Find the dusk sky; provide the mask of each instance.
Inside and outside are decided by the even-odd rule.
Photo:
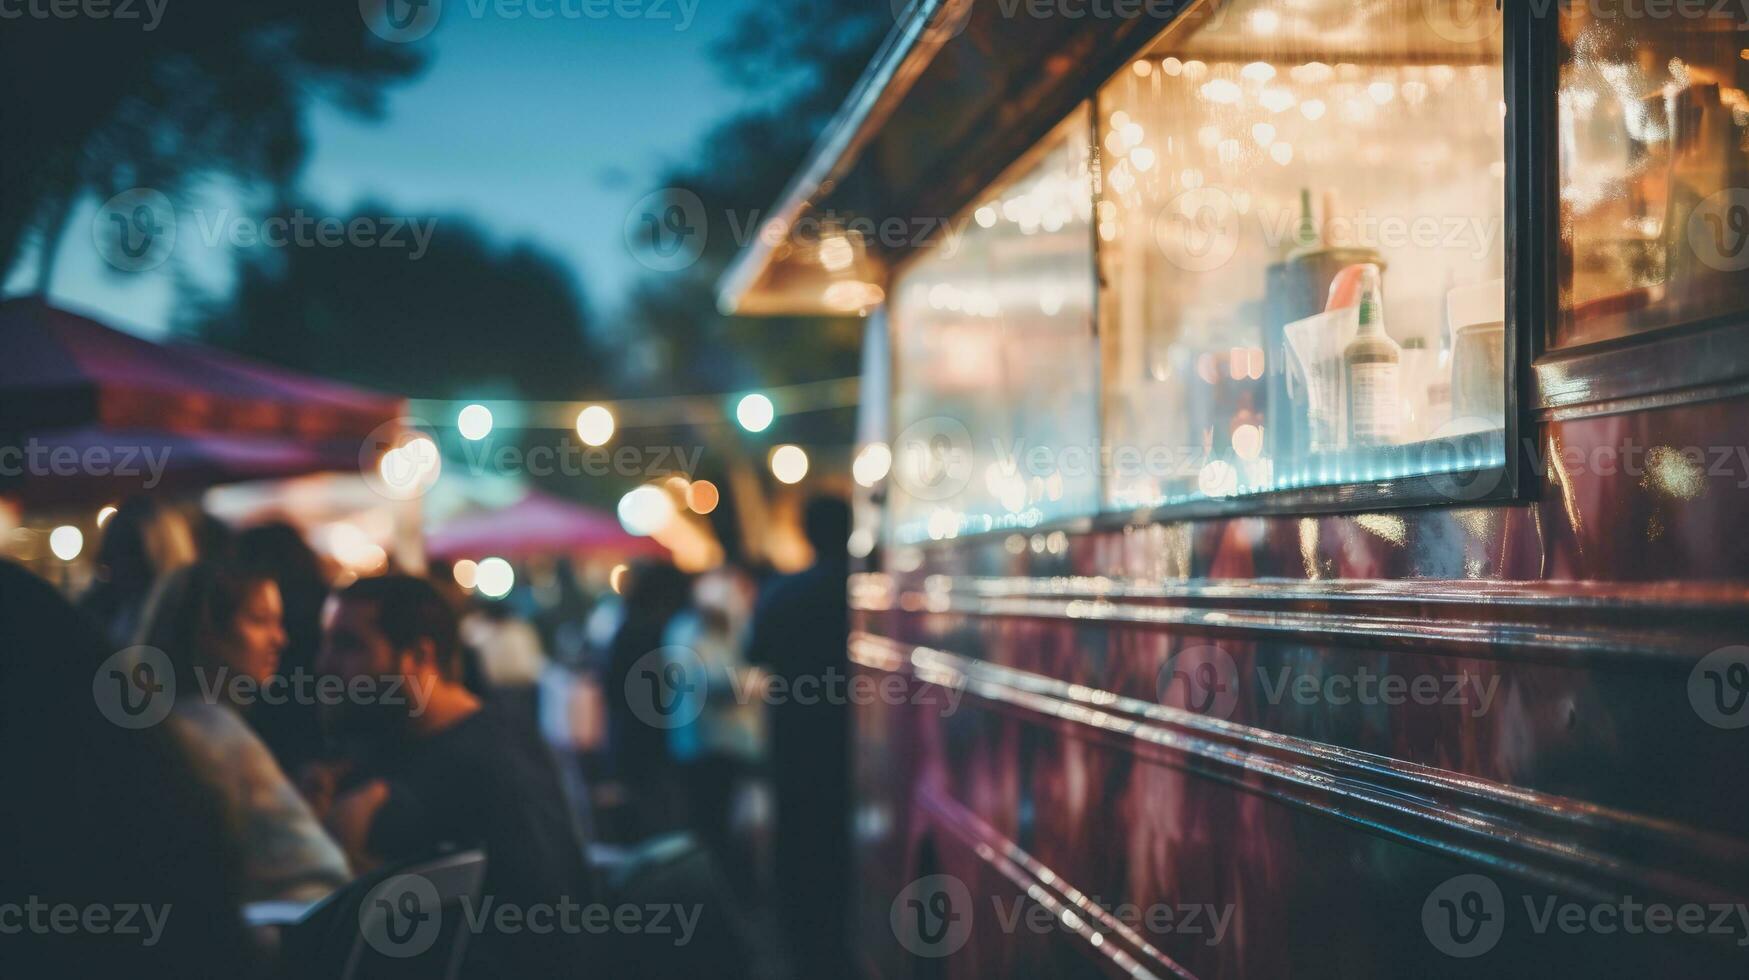
[[[745,102],[745,96],[723,85],[708,53],[752,0],[645,0],[646,17],[631,19],[505,17],[480,0],[450,0],[435,30],[420,42],[430,53],[426,72],[388,90],[386,115],[381,121],[359,120],[321,104],[309,115],[313,151],[300,179],[303,191],[326,215],[347,216],[355,204],[378,202],[394,215],[466,214],[503,243],[531,240],[573,265],[593,314],[610,318],[630,282],[643,271],[623,246],[622,219],[641,196],[658,187],[663,165],[684,160],[709,128]],[[169,262],[147,273],[119,273],[105,265],[92,246],[91,224],[100,201],[87,201],[63,235],[51,293],[57,302],[102,314],[118,325],[156,335],[174,321],[175,276],[186,276],[222,292],[235,259],[231,245],[208,245],[226,210],[241,215],[235,190],[217,189],[177,196],[178,242]]]

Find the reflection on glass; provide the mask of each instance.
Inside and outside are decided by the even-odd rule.
[[[962,534],[1033,526],[1050,518],[1093,512],[1097,505],[1096,347],[1093,334],[1094,282],[1089,112],[1083,107],[951,223],[949,232],[897,276],[890,312],[896,378],[890,492],[894,537],[901,543],[952,538]]]
[[[1129,508],[1498,466],[1504,462],[1504,115],[1500,17],[1491,0],[1300,0],[1295,3],[1243,1],[1196,8],[1104,87],[1098,101],[1104,179],[1096,218],[1101,245],[1106,434],[1113,465],[1105,486],[1107,506]]]
[[[1676,7],[1663,16],[1623,17],[1577,4],[1562,6],[1563,56],[1559,108],[1561,159],[1561,305],[1553,342],[1558,346],[1582,344],[1749,308],[1749,157],[1744,148],[1749,118],[1749,26],[1739,4]]]

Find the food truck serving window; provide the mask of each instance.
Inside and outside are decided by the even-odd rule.
[[[951,222],[948,230],[896,277],[890,311],[895,377],[890,495],[893,535],[901,544],[944,539],[972,533],[1027,527],[1061,517],[1092,513],[1098,508],[1097,349],[1093,328],[1095,277],[1092,240],[1091,113],[1083,107]]]
[[[1496,471],[1506,464],[1506,180],[1501,17],[1492,0],[1301,0],[1198,5],[1099,90],[1096,106],[1102,177],[1095,213],[1100,267],[1104,438],[1111,462],[1102,485],[1107,509],[1141,509],[1362,484],[1380,487],[1415,478],[1457,500],[1473,492],[1477,482],[1423,477]]]

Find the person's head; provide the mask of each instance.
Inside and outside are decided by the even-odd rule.
[[[250,528],[236,535],[234,549],[237,563],[245,569],[266,575],[278,585],[285,607],[287,632],[295,654],[304,659],[302,666],[308,666],[317,644],[321,609],[329,590],[320,559],[294,527],[283,523],[271,523]]]
[[[665,618],[685,607],[690,599],[690,577],[667,560],[646,559],[634,562],[628,572],[624,589],[624,602],[629,617]]]
[[[842,499],[832,496],[817,496],[808,501],[803,513],[803,526],[805,537],[814,550],[816,561],[841,560],[845,557],[852,523],[850,506]]]
[[[279,583],[283,593],[295,590],[314,591],[318,596],[326,596],[327,586],[320,559],[296,528],[283,522],[274,522],[248,528],[235,536],[234,549],[237,561],[246,567],[267,573]]]
[[[336,676],[350,684],[355,678],[377,683],[386,678],[402,678],[407,690],[429,690],[433,684],[461,684],[463,663],[456,614],[435,587],[423,579],[401,575],[362,579],[335,594],[329,601],[323,615],[323,640],[316,666],[319,674]],[[409,716],[408,704],[378,700],[322,706],[330,730],[338,732],[393,729],[405,724]]]
[[[124,591],[139,594],[148,592],[157,580],[193,562],[196,557],[195,541],[187,521],[180,513],[150,497],[136,496],[124,500],[106,522],[96,556],[100,574],[106,582]]]
[[[264,683],[276,673],[286,642],[280,593],[272,578],[225,563],[202,562],[174,572],[158,589],[147,614],[143,635],[145,644],[163,651],[178,667],[179,689],[190,694],[202,688],[193,685],[194,673],[224,671]]]

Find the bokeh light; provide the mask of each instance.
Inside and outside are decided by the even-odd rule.
[[[61,525],[52,531],[49,538],[50,549],[57,558],[69,562],[77,558],[82,551],[84,540],[83,535],[79,528],[69,525]]]
[[[384,485],[398,494],[416,494],[422,492],[436,482],[441,472],[441,457],[436,443],[428,436],[419,434],[388,450],[379,461],[379,475]]]
[[[483,439],[492,431],[494,425],[493,414],[485,405],[471,404],[462,409],[457,416],[457,429],[464,438],[474,442]]]
[[[873,487],[888,475],[892,462],[892,454],[890,448],[883,442],[873,442],[863,447],[852,463],[852,474],[858,484],[864,487]]]
[[[514,570],[507,560],[497,557],[491,557],[478,562],[475,579],[477,591],[489,598],[498,599],[508,595],[514,586],[515,578]]]
[[[809,467],[809,460],[804,450],[794,445],[784,445],[776,448],[772,453],[770,463],[773,475],[782,483],[793,484],[800,482],[807,474]]]
[[[581,440],[588,446],[597,447],[604,445],[612,438],[616,429],[616,421],[611,411],[604,406],[594,405],[585,408],[579,413],[576,424],[576,429]]]
[[[775,408],[770,399],[764,394],[754,393],[742,397],[736,407],[736,418],[740,425],[749,432],[762,432],[771,425],[775,417]]]
[[[668,494],[655,486],[645,485],[631,490],[622,497],[617,508],[619,520],[628,533],[640,536],[650,536],[661,530],[675,516],[674,505]]]
[[[708,515],[716,509],[720,502],[720,492],[713,482],[705,480],[694,481],[688,488],[685,497],[688,507],[696,513],[702,515]]]

